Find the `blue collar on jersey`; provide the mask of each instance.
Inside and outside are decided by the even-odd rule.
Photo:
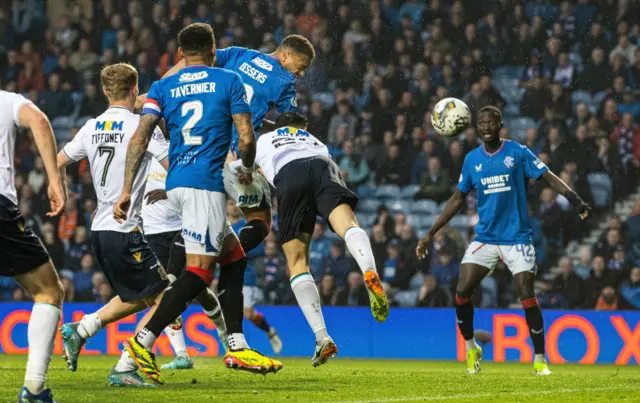
[[[504,139],[502,141],[501,139],[501,144],[499,148],[493,153],[488,153],[490,152],[486,151],[484,143],[482,146],[482,149],[485,154],[490,157],[492,157],[496,155],[503,149],[506,142]]]

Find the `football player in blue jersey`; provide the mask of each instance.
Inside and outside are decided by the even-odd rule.
[[[283,365],[249,348],[243,334],[242,288],[246,259],[244,251],[226,216],[226,199],[222,173],[231,140],[231,128],[235,126],[239,139],[239,150],[243,163],[238,169],[239,181],[244,184],[251,184],[256,150],[256,142],[246,90],[238,73],[213,67],[216,52],[213,30],[208,24],[194,23],[184,28],[178,35],[179,53],[184,57],[186,66],[180,74],[160,80],[152,85],[142,112],[139,125],[128,146],[125,173],[125,182],[121,197],[114,206],[114,217],[119,220],[125,219],[130,205],[133,180],[145,153],[154,127],[163,117],[170,136],[169,163],[166,185],[168,198],[181,214],[187,268],[165,293],[156,311],[143,329],[125,342],[125,347],[144,373],[156,383],[164,383],[152,351],[156,339],[171,322],[181,314],[192,300],[207,288],[212,281],[216,264],[221,266],[218,286],[221,307],[227,324],[229,349],[223,358],[226,366],[258,373],[277,372]]]
[[[586,203],[525,146],[498,137],[503,124],[501,110],[492,106],[484,106],[478,113],[477,130],[484,144],[469,153],[465,158],[457,189],[436,221],[418,245],[416,251],[418,258],[426,258],[428,247],[436,233],[454,216],[464,203],[465,196],[475,188],[477,193],[477,207],[479,221],[475,228],[475,238],[463,257],[455,299],[459,330],[466,342],[467,358],[467,373],[474,374],[479,372],[482,350],[475,340],[473,326],[474,312],[471,296],[484,277],[492,272],[499,260],[504,262],[514,276],[517,294],[523,306],[535,353],[534,370],[537,375],[551,375],[545,359],[545,346],[543,316],[534,292],[534,280],[536,269],[534,248],[532,244],[532,231],[529,222],[527,199],[527,181],[543,178],[551,187],[564,196],[574,205],[579,216],[584,220],[591,215],[591,207]]]

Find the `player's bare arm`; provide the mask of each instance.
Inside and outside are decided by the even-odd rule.
[[[578,194],[573,190],[561,179],[548,169],[542,176],[549,185],[557,192],[567,198],[576,209],[577,212],[581,219],[586,219],[590,217],[592,209],[590,205],[582,200]]]
[[[45,114],[33,104],[26,104],[20,108],[19,115],[19,121],[21,125],[29,128],[32,132],[39,152],[43,161],[49,182],[48,189],[48,196],[50,203],[51,211],[45,215],[51,217],[58,216],[63,210],[66,200],[66,195],[62,180],[62,176],[58,167],[56,155],[57,147],[55,137],[49,121]]]
[[[238,149],[243,164],[238,169],[239,179],[241,184],[250,184],[252,180],[252,173],[255,169],[256,143],[256,139],[252,123],[251,113],[232,114],[235,127],[238,133],[238,140],[239,138]]]
[[[114,204],[114,217],[118,222],[122,222],[126,219],[128,210],[130,206],[130,198],[134,180],[139,169],[151,138],[152,134],[160,119],[160,118],[151,114],[144,114],[140,119],[138,127],[129,142],[127,149],[127,154],[125,166],[125,172],[124,185],[120,199]]]
[[[457,189],[448,201],[444,209],[427,233],[424,238],[420,240],[416,249],[416,254],[419,259],[424,259],[427,255],[427,248],[436,233],[453,218],[462,206],[466,195]]]

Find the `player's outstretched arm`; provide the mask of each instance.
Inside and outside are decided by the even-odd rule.
[[[433,225],[428,231],[424,238],[420,240],[416,249],[416,254],[419,259],[424,259],[427,254],[427,246],[431,243],[434,236],[443,226],[447,224],[463,205],[465,194],[458,189],[457,189],[448,201],[443,210]]]
[[[561,194],[570,201],[575,208],[579,216],[584,220],[590,217],[592,208],[588,203],[584,202],[576,192],[570,188],[567,184],[551,171],[547,169],[542,176],[553,189],[560,194]]]
[[[114,206],[114,217],[118,222],[122,222],[126,219],[128,210],[130,206],[130,198],[134,180],[142,162],[144,155],[147,150],[152,134],[160,119],[159,117],[152,114],[146,114],[141,116],[138,127],[128,143],[125,167],[124,185],[121,196]]]
[[[21,125],[27,127],[32,131],[38,150],[43,161],[49,182],[48,189],[48,196],[50,201],[51,211],[46,215],[50,217],[59,215],[63,210],[66,200],[66,193],[63,186],[62,180],[62,176],[58,167],[56,154],[57,148],[55,137],[50,123],[47,117],[41,110],[29,102],[21,107],[18,114],[19,121]]]
[[[251,184],[251,174],[255,169],[256,143],[256,138],[252,123],[252,118],[251,113],[240,113],[232,115],[235,127],[238,133],[238,148],[242,164],[239,168],[240,173],[245,175],[240,175],[239,179],[241,182],[249,182],[245,184]]]

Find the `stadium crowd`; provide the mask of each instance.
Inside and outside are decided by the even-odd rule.
[[[481,143],[472,127],[456,140],[440,138],[430,125],[430,111],[436,101],[448,96],[462,98],[473,112],[488,104],[501,107],[505,116],[501,137],[524,143],[595,208],[601,218],[610,213],[614,201],[623,199],[636,189],[640,175],[640,5],[634,0],[524,1],[359,0],[127,1],[0,0],[0,82],[3,90],[24,93],[50,117],[60,145],[69,140],[86,120],[107,108],[97,74],[103,66],[124,60],[138,69],[141,94],[178,61],[176,33],[191,21],[212,23],[220,48],[240,45],[271,53],[286,35],[297,33],[308,36],[316,48],[317,59],[298,84],[298,108],[309,116],[309,131],[328,144],[349,185],[362,197],[357,216],[371,237],[380,275],[395,306],[451,307],[461,258],[477,220],[472,193],[464,209],[435,239],[426,262],[415,259],[416,240],[428,229],[457,184],[465,154]],[[530,186],[530,209],[537,263],[542,274],[559,259],[560,275],[544,282],[539,297],[543,308],[640,309],[640,202],[626,223],[613,215],[599,243],[582,251],[578,263],[561,255],[565,245],[590,229],[577,218],[565,198],[537,183]],[[86,161],[67,171],[71,196],[60,219],[47,220],[46,176],[30,135],[22,135],[16,145],[17,184],[21,212],[44,243],[62,277],[68,301],[108,301],[113,292],[97,266],[88,243],[95,193]],[[369,305],[359,270],[345,254],[345,245],[318,221],[311,246],[311,269],[325,305]],[[266,304],[295,304],[275,230],[249,261],[246,284],[262,288]],[[501,267],[483,281],[475,306],[505,307],[515,298],[508,270]],[[12,279],[0,279],[0,299],[20,301],[28,298]]]

